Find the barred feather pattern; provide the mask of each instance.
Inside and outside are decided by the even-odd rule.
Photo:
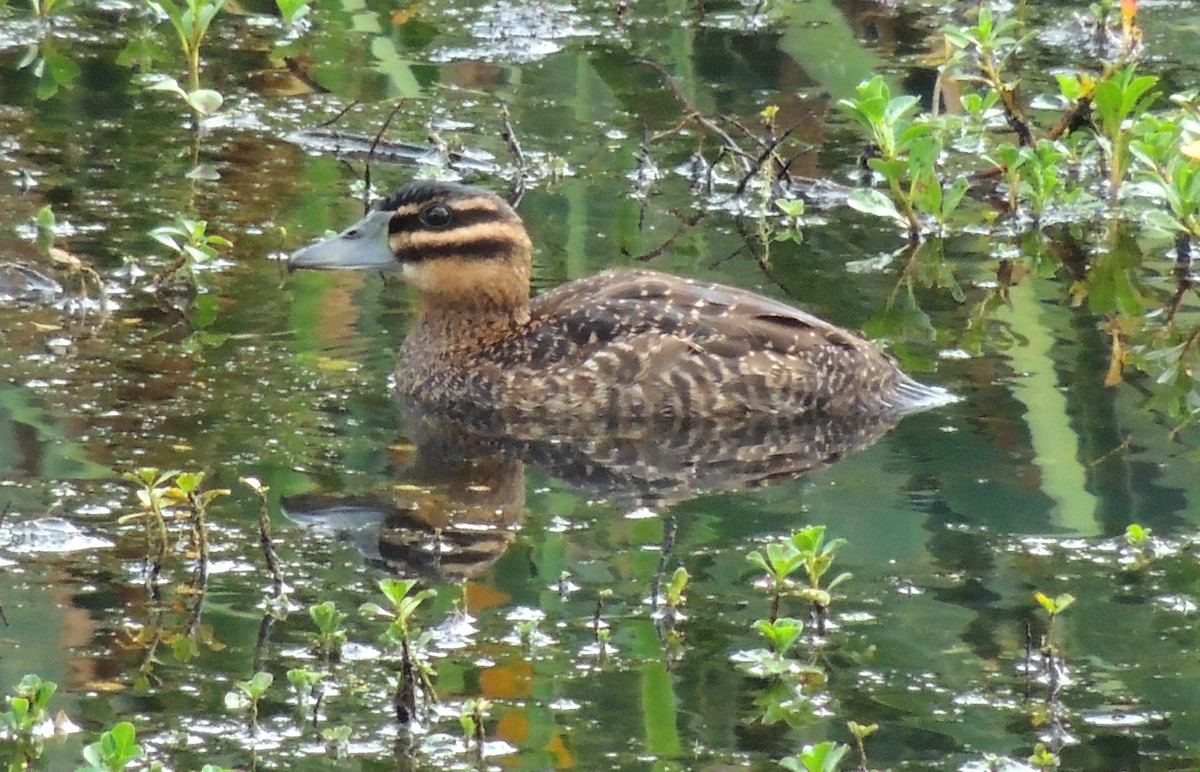
[[[902,414],[947,401],[945,390],[920,384],[904,375],[889,357],[869,341],[786,304],[740,289],[691,280],[647,270],[609,271],[566,284],[532,299],[527,319],[495,337],[490,329],[473,330],[472,319],[487,317],[462,311],[459,329],[444,329],[450,322],[419,321],[402,350],[396,375],[401,392],[454,413],[489,405],[509,417],[569,415],[584,419],[636,420],[654,416],[730,416],[755,413],[798,414],[810,411],[844,414],[864,411]]]

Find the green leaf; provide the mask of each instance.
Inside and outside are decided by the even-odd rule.
[[[150,75],[145,84],[145,89],[155,91],[170,91],[178,94],[186,100],[187,94],[173,77],[161,74]]]
[[[221,94],[214,90],[208,89],[198,89],[198,90],[190,92],[185,95],[185,100],[196,112],[202,116],[209,116],[215,113],[223,104],[223,98]]]
[[[967,176],[962,175],[955,178],[949,189],[945,191],[943,210],[944,216],[949,216],[952,212],[956,210],[963,197],[970,186],[970,182]]]
[[[879,190],[871,188],[858,188],[851,192],[847,200],[848,205],[855,210],[879,217],[890,218],[902,224],[907,224],[907,220],[902,216],[891,199]]]

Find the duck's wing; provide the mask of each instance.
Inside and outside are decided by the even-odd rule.
[[[655,404],[678,413],[711,413],[761,411],[794,413],[816,408],[834,411],[911,409],[912,400],[931,398],[934,393],[901,374],[889,357],[864,338],[776,300],[731,287],[689,280],[649,271],[609,272],[568,284],[535,299],[523,357],[541,377],[536,397],[556,403],[570,399],[605,399],[635,413],[652,411]],[[511,378],[516,382],[528,376],[518,368]]]

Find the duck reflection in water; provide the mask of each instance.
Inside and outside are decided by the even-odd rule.
[[[283,514],[302,525],[334,533],[353,544],[369,561],[393,573],[451,581],[475,578],[503,555],[515,539],[525,515],[526,467],[530,467],[625,510],[645,507],[658,510],[701,494],[746,490],[792,480],[872,445],[895,425],[900,416],[873,414],[836,415],[808,413],[783,419],[777,416],[749,417],[736,422],[706,420],[643,422],[620,427],[602,425],[587,433],[576,425],[571,434],[555,433],[549,424],[470,424],[409,406],[403,410],[407,433],[415,445],[389,492],[355,497],[313,493],[283,499]]]

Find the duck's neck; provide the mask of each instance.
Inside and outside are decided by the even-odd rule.
[[[467,353],[497,342],[513,335],[530,320],[528,289],[518,296],[498,296],[494,293],[481,294],[468,298],[448,298],[442,295],[431,296],[421,295],[417,318],[409,335],[408,345],[425,351],[451,355]]]

